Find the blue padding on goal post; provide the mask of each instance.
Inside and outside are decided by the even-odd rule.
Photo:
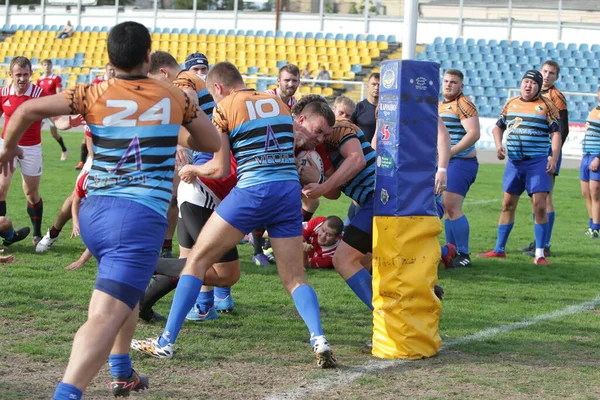
[[[383,63],[381,69],[377,139],[377,166],[375,216],[437,216],[437,211],[433,193],[437,159],[437,137],[439,82],[439,63],[411,60],[390,60]]]

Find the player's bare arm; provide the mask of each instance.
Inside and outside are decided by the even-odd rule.
[[[221,148],[214,155],[213,159],[202,165],[186,165],[179,171],[179,175],[182,181],[189,183],[193,183],[197,177],[203,177],[211,179],[221,179],[227,177],[230,173],[231,166],[230,163],[230,146],[228,136],[226,133],[221,133]]]
[[[338,190],[345,183],[354,177],[367,166],[361,144],[358,138],[350,138],[340,147],[339,151],[344,160],[337,170],[322,184],[312,184],[306,185],[303,189],[304,196],[311,198],[317,198],[331,191]]]
[[[493,130],[492,128],[492,133],[494,140],[496,148],[497,158],[500,160],[504,160],[506,156],[506,150],[503,146],[502,143],[502,139],[504,131],[504,130],[497,126],[494,126]]]
[[[461,123],[464,128],[466,133],[460,141],[456,145],[451,148],[451,157],[464,151],[472,146],[479,140],[480,136],[480,125],[478,116],[475,116],[462,120]]]
[[[451,142],[449,133],[442,120],[439,116],[438,119],[438,135],[437,139],[438,153],[438,169],[435,176],[435,193],[438,194],[446,188],[447,178],[447,170],[450,158],[451,148]]]
[[[179,135],[178,144],[196,151],[209,152],[214,152],[218,151],[221,145],[221,139],[219,134],[210,120],[203,111],[198,108],[196,104],[193,106],[197,108],[196,117],[189,122],[190,123],[184,124],[185,130],[180,130]]]

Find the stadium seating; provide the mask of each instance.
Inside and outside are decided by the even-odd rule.
[[[524,72],[529,69],[538,69],[545,60],[551,59],[561,64],[561,73],[556,86],[564,92],[589,93],[593,96],[566,95],[568,104],[570,121],[577,122],[585,121],[589,112],[597,103],[596,94],[600,72],[600,45],[589,46],[584,44],[577,46],[576,44],[531,42],[484,40],[443,38],[438,37],[421,52],[417,54],[417,59],[440,62],[440,78],[443,74],[443,71],[452,68],[460,69],[465,75],[465,87],[464,92],[474,100],[479,109],[480,115],[484,117],[496,117],[507,98],[518,93],[509,89],[518,89]]]
[[[243,74],[275,76],[282,65],[289,62],[316,71],[322,66],[329,70],[333,80],[354,80],[356,74],[361,72],[363,67],[371,66],[377,60],[392,46],[397,46],[395,36],[384,36],[323,33],[296,33],[290,32],[227,30],[148,28],[152,36],[152,50],[166,50],[182,62],[188,54],[195,52],[204,53],[212,63],[228,60],[236,64]],[[102,69],[108,61],[106,50],[108,27],[91,26],[76,26],[73,36],[58,41],[55,37],[61,26],[35,25],[4,25],[2,32],[12,34],[0,44],[0,58],[6,65],[14,55],[23,55],[31,59],[35,65],[43,58],[50,58],[67,87],[80,82],[88,82],[94,77],[93,68]],[[310,88],[310,92],[322,92],[329,94],[331,89]],[[4,80],[8,74],[5,66],[0,72],[0,79]],[[261,85],[272,86],[273,82],[261,81]],[[37,71],[33,79],[37,78],[41,71]],[[303,94],[308,89],[303,87]]]

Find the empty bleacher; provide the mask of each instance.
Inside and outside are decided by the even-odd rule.
[[[596,94],[598,86],[598,76],[600,76],[600,45],[595,44],[591,46],[549,42],[507,41],[442,38],[437,38],[417,55],[417,59],[435,61],[441,63],[440,74],[451,68],[460,69],[465,75],[465,86],[464,93],[472,98],[478,107],[481,115],[485,117],[497,117],[509,94],[509,89],[518,89],[524,72],[530,69],[539,69],[544,61],[551,59],[559,63],[561,67],[560,77],[555,85],[563,92]],[[595,96],[572,95],[567,95],[570,121],[584,121],[597,102]]]
[[[315,73],[323,64],[330,73],[333,80],[354,80],[364,67],[370,67],[388,52],[397,47],[394,36],[386,36],[321,33],[299,33],[276,31],[181,29],[158,28],[150,30],[152,37],[152,50],[166,50],[182,62],[189,53],[202,52],[213,63],[227,60],[236,64],[242,73],[253,76],[276,76],[281,65],[292,62],[302,68],[307,65]],[[23,55],[31,59],[34,65],[46,58],[51,59],[67,86],[90,81],[90,68],[103,68],[108,61],[106,50],[108,27],[76,27],[74,34],[68,39],[55,39],[62,26],[4,25],[2,31],[11,35],[0,44],[0,58],[6,65],[16,55]],[[301,93],[319,93],[328,96],[333,95],[333,87],[319,88],[301,87]],[[257,80],[258,90],[267,89],[269,82],[264,80]],[[6,79],[7,71],[5,67],[0,73],[0,79]]]

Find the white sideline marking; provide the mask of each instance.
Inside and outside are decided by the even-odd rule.
[[[300,399],[316,393],[321,392],[336,386],[343,386],[351,383],[362,376],[374,373],[378,371],[412,362],[404,359],[390,360],[381,360],[377,359],[369,362],[362,366],[353,367],[335,374],[331,376],[289,391],[272,395],[266,398],[267,400],[292,399]],[[540,315],[511,324],[491,328],[487,328],[474,334],[452,340],[445,341],[439,351],[452,347],[469,343],[483,341],[491,337],[515,330],[529,327],[538,323],[580,313],[594,308],[600,304],[600,295],[592,300],[549,313]]]
[[[471,205],[484,204],[497,202],[501,202],[503,200],[501,199],[491,199],[489,200],[480,200],[466,201],[462,204],[467,205]]]

